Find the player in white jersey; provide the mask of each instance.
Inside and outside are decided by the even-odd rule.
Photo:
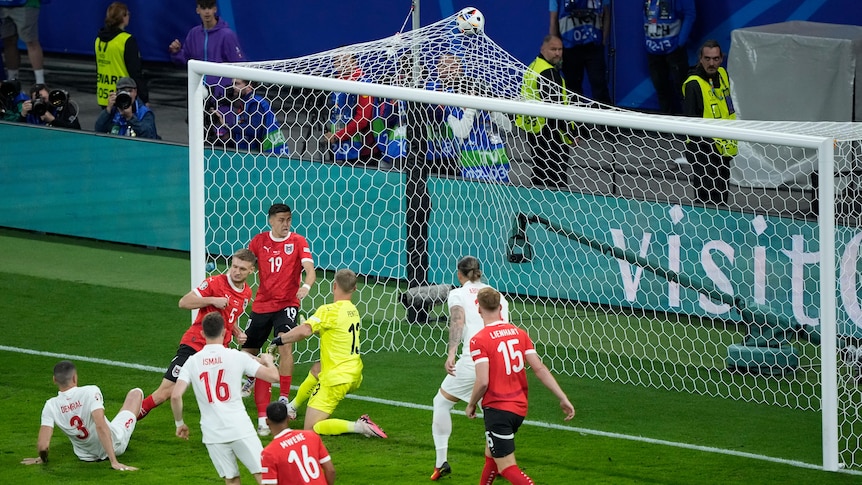
[[[257,358],[248,353],[224,347],[223,340],[225,332],[224,319],[218,311],[205,315],[202,325],[206,345],[194,355],[190,356],[181,369],[178,378],[171,395],[171,404],[176,426],[176,436],[188,440],[189,429],[183,420],[183,395],[191,384],[202,416],[200,421],[202,437],[216,470],[228,485],[241,483],[237,459],[241,461],[260,484],[262,471],[260,457],[263,448],[254,426],[246,411],[241,395],[244,374],[275,383],[279,378],[278,370],[269,354],[264,354]]]
[[[55,425],[67,435],[72,443],[75,454],[83,461],[100,461],[108,459],[113,469],[124,471],[132,471],[138,469],[120,463],[116,458],[125,452],[137,421],[136,417],[140,410],[144,392],[138,388],[130,390],[120,411],[112,421],[108,421],[105,415],[103,396],[98,386],[92,385],[78,387],[78,377],[75,365],[69,361],[62,361],[54,366],[53,380],[59,389],[58,396],[48,400],[42,410],[41,423],[37,446],[39,457],[23,459],[22,463],[27,465],[47,463],[49,448]]]
[[[481,281],[482,275],[478,259],[472,256],[464,256],[458,261],[456,275],[461,286],[452,290],[448,298],[450,321],[448,352],[445,367],[447,374],[433,400],[432,433],[436,451],[436,462],[434,470],[430,478],[436,480],[451,473],[451,468],[447,461],[448,443],[452,429],[451,409],[460,401],[466,402],[470,399],[476,376],[474,364],[469,352],[469,340],[484,327],[484,322],[478,311],[477,295],[479,290],[489,286]],[[508,303],[504,297],[501,301],[501,320],[508,321]],[[455,360],[459,346],[463,348],[459,359]]]

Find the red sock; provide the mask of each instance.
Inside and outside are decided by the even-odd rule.
[[[493,458],[485,456],[485,464],[482,473],[480,481],[480,485],[489,485],[493,483],[498,473],[497,465]]]
[[[524,474],[522,470],[516,465],[511,465],[500,472],[500,475],[507,479],[511,484],[516,485],[535,485],[531,478]]]
[[[139,421],[145,417],[149,412],[157,406],[154,400],[152,395],[145,397],[142,403],[142,407],[137,419]]]
[[[272,384],[263,379],[255,379],[254,388],[254,398],[258,412],[258,417],[266,417],[266,408],[271,401],[271,392]]]
[[[280,396],[284,396],[286,399],[289,395],[292,378],[289,374],[288,376],[279,376],[280,390]]]

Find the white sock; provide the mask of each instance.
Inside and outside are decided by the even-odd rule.
[[[18,79],[18,72],[20,72],[16,69],[7,69],[7,80],[13,80]]]
[[[434,441],[436,452],[436,467],[440,467],[447,460],[448,444],[452,429],[452,420],[450,412],[456,403],[446,398],[438,391],[433,400],[432,429],[432,436]]]
[[[259,417],[258,420],[258,427],[267,427],[266,421],[266,417]]]
[[[35,80],[37,84],[44,84],[45,80],[44,69],[37,69],[39,70],[34,70]]]

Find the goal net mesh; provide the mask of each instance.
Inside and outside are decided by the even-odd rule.
[[[819,293],[816,149],[744,141],[726,171],[699,177],[691,161],[713,148],[713,139],[692,137],[685,129],[657,131],[626,127],[632,119],[664,119],[603,106],[570,92],[554,100],[538,101],[521,87],[528,68],[484,35],[460,35],[451,17],[421,29],[300,58],[242,64],[259,72],[284,72],[488,98],[580,106],[606,111],[615,123],[556,123],[571,145],[559,145],[564,165],[550,165],[539,138],[525,130],[537,117],[345,93],[250,79],[238,82],[209,75],[204,121],[205,157],[206,258],[224,272],[229,254],[269,228],[265,211],[272,203],[285,202],[293,209],[293,230],[309,239],[319,280],[302,305],[303,314],[330,300],[332,272],[348,267],[362,276],[355,300],[363,315],[364,352],[395,351],[445,356],[448,328],[445,285],[457,285],[456,262],[466,254],[479,258],[486,281],[509,296],[511,320],[529,331],[553,373],[810,411],[820,411]],[[861,401],[862,343],[858,256],[862,210],[857,184],[862,130],[850,123],[723,122],[687,118],[688,126],[729,126],[835,139],[836,243],[841,461],[859,467],[858,430],[853,428]],[[316,359],[316,342],[295,348],[297,363]],[[548,88],[546,78],[538,77],[538,90]]]

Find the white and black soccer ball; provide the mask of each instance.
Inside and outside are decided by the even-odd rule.
[[[476,7],[467,7],[458,12],[456,19],[457,28],[462,34],[469,35],[477,35],[483,32],[485,23],[484,15]]]

